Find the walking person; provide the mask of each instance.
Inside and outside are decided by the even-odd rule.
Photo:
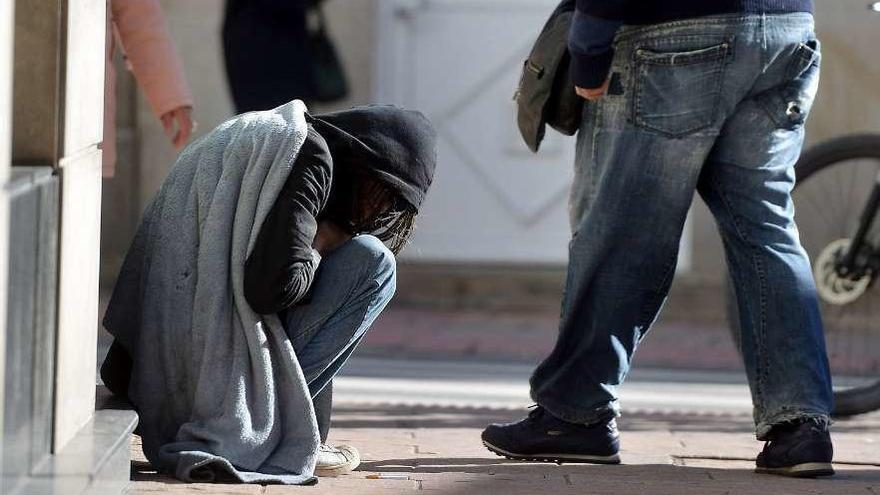
[[[330,103],[343,99],[349,91],[343,66],[327,28],[322,5],[324,0],[226,0],[222,31],[224,61],[230,91],[237,113],[272,109],[293,99],[300,99],[310,107],[315,103]]]
[[[167,29],[163,12],[158,0],[109,0],[107,8],[108,17],[107,28],[103,154],[103,175],[110,178],[115,174],[116,154],[116,72],[112,60],[117,49],[121,49],[125,56],[126,65],[132,72],[139,87],[143,91],[151,109],[161,123],[167,136],[176,150],[180,150],[188,142],[195,125],[192,118],[193,98],[180,61]]]
[[[577,140],[576,175],[571,200],[572,241],[559,338],[552,352],[536,369],[529,383],[537,407],[521,422],[487,427],[481,438],[491,451],[511,458],[549,461],[619,463],[619,441],[615,418],[619,415],[618,390],[623,383],[638,345],[657,317],[672,283],[684,221],[696,190],[715,215],[724,243],[728,265],[735,284],[742,327],[742,349],[753,399],[757,438],[767,442],[757,459],[757,472],[808,477],[832,474],[832,445],[828,428],[833,399],[821,318],[810,264],[798,238],[790,195],[795,179],[794,166],[803,145],[805,122],[818,88],[820,49],[814,33],[812,0],[666,0],[646,3],[633,0],[578,0],[569,39],[573,77],[579,95],[588,100]]]
[[[310,484],[316,476],[335,476],[353,470],[361,460],[355,447],[328,447],[320,437],[314,402],[346,362],[395,292],[396,255],[405,247],[433,178],[436,159],[434,129],[422,114],[387,106],[369,106],[316,116],[309,115],[299,100],[273,110],[248,113],[227,121],[185,149],[145,214],[122,269],[103,323],[116,339],[100,373],[109,390],[130,400],[139,414],[145,455],[156,468],[190,482],[233,476],[243,482]]]

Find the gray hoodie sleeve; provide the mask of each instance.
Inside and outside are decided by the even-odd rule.
[[[326,142],[310,125],[309,132],[284,187],[261,228],[252,252],[246,261],[244,283],[245,298],[256,312],[262,314],[276,313],[290,307],[302,299],[312,285],[321,257],[312,247],[317,230],[317,216],[324,207],[329,196],[332,178],[332,161]]]

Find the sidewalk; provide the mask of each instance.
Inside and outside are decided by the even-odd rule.
[[[429,407],[405,407],[346,404],[337,408],[330,442],[351,444],[359,448],[365,461],[358,472],[335,479],[322,479],[316,487],[192,484],[186,485],[151,471],[140,450],[139,442],[133,443],[133,477],[131,494],[322,494],[357,495],[418,493],[531,495],[541,493],[565,494],[670,495],[756,494],[775,495],[797,494],[880,495],[880,414],[837,423],[834,430],[838,476],[829,479],[799,480],[753,474],[754,458],[761,445],[753,439],[751,419],[745,415],[657,415],[633,413],[621,418],[623,466],[567,465],[516,463],[495,456],[483,448],[478,437],[483,426],[489,422],[520,418],[521,412],[508,410]],[[366,479],[373,473],[403,479]]]

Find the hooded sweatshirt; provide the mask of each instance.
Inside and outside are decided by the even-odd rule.
[[[256,312],[263,314],[277,313],[294,305],[308,293],[322,257],[312,246],[317,230],[317,218],[327,204],[335,174],[358,167],[364,167],[396,192],[416,209],[420,208],[432,182],[436,163],[436,133],[432,125],[421,113],[388,106],[365,106],[318,116],[308,116],[309,126],[308,134],[282,191],[262,226],[253,250],[245,265],[244,293],[247,301]]]

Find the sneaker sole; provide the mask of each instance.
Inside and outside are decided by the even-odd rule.
[[[352,462],[344,463],[332,466],[328,466],[319,468],[316,467],[314,474],[317,477],[337,477],[352,472],[360,465],[360,461]]]
[[[500,456],[513,460],[540,462],[550,462],[560,464],[567,462],[572,463],[611,464],[620,464],[620,458],[618,454],[607,456],[600,456],[569,454],[541,454],[523,455],[510,452],[495,446],[484,440],[483,441],[484,446],[490,451]]]
[[[827,476],[831,476],[835,474],[834,470],[831,463],[805,463],[792,466],[777,468],[772,468],[756,467],[755,472],[759,474],[767,474],[800,478],[811,478]]]

